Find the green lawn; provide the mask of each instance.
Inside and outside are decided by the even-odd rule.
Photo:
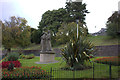
[[[34,63],[37,62],[41,59],[38,57],[33,58],[35,59],[19,59],[19,60],[22,64],[22,66],[38,66],[45,70],[50,70],[52,66],[52,69],[57,69],[58,70],[60,71],[53,71],[55,72],[51,74],[53,74],[55,78],[60,78],[58,77],[63,78],[72,78],[73,76],[73,71],[72,71],[59,70],[60,69],[60,68],[65,66],[65,62],[61,63],[62,61],[63,60],[59,57],[56,57],[55,60],[60,61],[58,63],[44,64],[38,64]],[[109,65],[97,63],[95,63],[95,68],[94,66],[95,70],[95,78],[109,78]],[[92,77],[93,71],[92,67],[91,69],[84,70],[80,71],[75,71],[75,72],[74,75],[75,73],[75,78],[92,78],[93,76]],[[118,78],[118,70],[120,67],[120,66],[112,66],[112,78]],[[89,63],[89,65],[92,65],[92,63]]]
[[[120,41],[116,38],[112,38],[109,36],[92,36],[87,38],[90,40],[91,40],[94,45],[97,46],[111,45],[118,45],[119,44],[120,46],[120,42],[117,41]]]
[[[109,45],[118,45],[119,44],[120,46],[120,42],[117,41],[120,41],[120,40],[119,40],[116,38],[114,38],[114,39],[109,36],[91,36],[87,38],[96,46],[100,46]],[[36,45],[37,44],[33,44],[28,47],[24,49],[26,50],[39,50],[40,48],[40,44]],[[53,47],[53,49],[56,48],[60,48],[66,46],[64,44],[59,46]]]

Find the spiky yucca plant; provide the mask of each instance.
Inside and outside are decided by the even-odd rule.
[[[60,50],[64,53],[62,53],[63,57],[65,60],[68,66],[74,69],[82,69],[86,67],[84,64],[85,59],[86,60],[89,60],[91,55],[92,57],[95,52],[95,48],[91,41],[90,42],[87,38],[87,32],[85,27],[79,27],[79,31],[78,38],[77,37],[76,29],[75,27],[71,33],[71,36],[70,40],[67,45],[64,49],[62,49]]]

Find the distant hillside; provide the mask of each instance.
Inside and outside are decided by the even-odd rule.
[[[116,38],[114,38],[114,39],[109,36],[92,36],[87,39],[90,39],[92,41],[95,46],[109,45],[118,45],[119,44],[120,46],[120,42],[117,41],[120,41]]]

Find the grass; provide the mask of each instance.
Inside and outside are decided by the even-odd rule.
[[[60,61],[58,63],[44,64],[38,64],[34,63],[37,62],[41,59],[38,57],[33,58],[35,59],[19,59],[19,60],[22,64],[22,66],[37,66],[42,68],[40,69],[49,70],[50,70],[52,66],[53,70],[54,68],[58,70],[60,71],[54,71],[54,73],[53,73],[55,78],[73,78],[73,71],[71,71],[59,70],[60,68],[65,66],[65,62],[64,61],[61,65],[62,59],[60,57],[56,57],[55,60]],[[95,72],[95,78],[109,78],[109,65],[105,64],[95,63],[95,68],[94,66],[95,70],[94,69]],[[75,71],[75,78],[92,78],[93,76],[92,77],[93,71],[92,67],[91,69],[84,70],[80,71]],[[112,66],[112,78],[118,78],[118,70],[120,67],[120,66]],[[93,58],[92,60],[94,60]],[[92,65],[91,63],[90,65]]]
[[[37,64],[34,62],[39,62],[40,61],[40,57],[36,57],[32,59],[19,59],[19,60],[22,64],[22,66],[37,66],[42,68],[43,69],[48,70],[52,68],[50,67],[55,68],[59,68],[65,66],[65,62],[61,64],[62,60],[60,57],[56,57],[55,60],[60,62],[56,63],[46,64]]]
[[[92,36],[87,38],[90,40],[91,40],[94,45],[97,46],[111,45],[120,45],[120,43],[119,43],[117,38],[112,38],[109,36]]]

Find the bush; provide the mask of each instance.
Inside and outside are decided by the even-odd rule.
[[[14,61],[18,60],[19,56],[19,54],[15,52],[12,52],[8,54],[8,61]]]
[[[25,55],[24,54],[20,55],[19,59],[20,58],[21,59],[31,59],[35,57],[34,54]]]
[[[84,63],[85,61],[90,60],[90,57],[91,59],[96,52],[95,50],[96,50],[94,46],[91,41],[90,42],[87,38],[87,32],[85,28],[83,27],[82,26],[79,30],[79,34],[77,38],[76,28],[73,32],[71,32],[70,42],[69,40],[69,42],[65,48],[63,49],[61,49],[63,53],[62,52],[63,57],[67,64],[70,68],[79,70],[80,69],[85,69],[83,68],[87,67]]]
[[[46,71],[41,69],[41,67],[31,66],[33,67],[25,67],[17,68],[12,71],[8,71],[7,69],[2,69],[2,79],[6,79],[5,80],[9,79],[13,80],[14,79],[16,80],[21,79],[19,80],[24,79],[22,80],[29,79],[46,79],[51,77],[51,73],[50,72],[46,72]]]
[[[16,61],[8,61],[2,62],[2,68],[8,68],[9,64],[13,63],[14,65],[14,67],[20,67],[21,65],[21,64],[18,60]]]

